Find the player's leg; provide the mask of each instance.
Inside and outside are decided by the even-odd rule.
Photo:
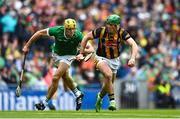
[[[120,65],[119,58],[114,59],[108,60],[107,61],[111,68],[112,74],[113,72],[112,77],[112,81],[114,87],[114,83],[116,79],[116,74],[118,69]],[[116,110],[116,106],[115,99],[114,101],[110,101],[110,104],[108,109],[111,110]],[[109,95],[109,99],[115,98],[114,95]]]
[[[65,74],[64,72],[64,75],[62,77],[65,84],[74,94],[77,98],[80,94],[81,96],[81,93],[77,88],[75,85],[75,83],[70,75],[68,69]]]
[[[109,105],[108,109],[114,111],[112,110],[116,110],[116,105],[115,100],[114,101],[110,101],[110,105]],[[113,73],[112,78],[112,83],[114,87],[114,82],[116,78],[116,73]],[[115,99],[114,95],[114,92],[113,95],[109,95],[109,99]]]
[[[101,62],[106,63],[105,60],[101,59],[103,58],[95,57],[94,60],[95,65],[96,63],[96,68],[99,69],[99,65]],[[102,90],[98,93],[97,98],[100,97],[98,98],[102,100],[102,98],[108,93],[104,90]],[[103,82],[104,80],[102,82],[102,87],[104,87],[105,83]],[[105,79],[105,77],[103,73],[101,72],[103,75],[103,79]],[[108,67],[108,69],[109,69],[109,68]],[[102,101],[101,100],[101,102],[102,102]]]
[[[104,90],[102,90],[100,94],[99,92],[100,97],[102,98],[108,93]],[[116,79],[116,73],[113,73],[112,78],[112,84],[114,84],[114,82]],[[104,87],[104,83],[102,84],[103,86],[101,87]]]
[[[57,100],[57,90],[52,97],[48,102],[48,108],[51,110],[56,110],[55,103],[56,98]]]
[[[48,91],[47,100],[51,99],[51,98],[54,94],[56,91],[58,87],[59,81],[63,75],[69,67],[69,65],[63,62],[60,62],[58,66],[58,68],[55,73],[53,77],[52,83]]]
[[[106,63],[107,62],[102,61],[98,63],[97,68],[101,71],[105,78],[104,82],[102,83],[104,83],[102,89],[98,95],[96,106],[96,111],[98,112],[100,108],[99,109],[98,102],[100,102],[100,98],[102,101],[102,99],[106,93],[108,94],[110,102],[110,104],[113,103],[115,103],[114,96],[114,92],[112,80],[112,74],[113,74],[110,68]]]
[[[70,87],[69,89],[68,85],[65,80],[67,80],[62,77],[63,81],[62,79],[63,83],[64,91],[66,92],[70,91]]]
[[[64,74],[62,78],[64,79],[64,83],[69,87],[67,88],[71,88],[70,89],[76,97],[76,110],[79,110],[81,106],[83,97],[83,95],[78,89],[75,85],[75,81],[74,83],[73,80],[69,73],[68,69],[65,74]]]
[[[48,104],[48,102],[52,97],[57,90],[59,82],[59,81],[63,75],[69,67],[70,66],[66,63],[62,62],[60,62],[58,66],[58,68],[53,76],[52,83],[49,88],[48,91],[47,97],[46,97],[45,101],[44,101],[41,103],[39,103],[35,105],[38,110],[44,110],[46,105]]]
[[[97,95],[96,107],[98,107],[97,112],[98,112],[98,110],[100,110],[102,104],[102,99],[103,99],[103,97],[108,93],[105,90],[101,90],[101,92],[98,93]],[[110,103],[109,110],[116,110],[116,108],[113,107],[117,107],[115,105],[116,105],[115,102],[112,103]],[[114,82],[116,80],[116,73],[113,73],[112,83],[114,84]],[[112,95],[114,97],[114,95]],[[104,84],[103,85],[104,85]],[[103,86],[104,87],[104,86]],[[111,106],[112,105],[112,106]]]
[[[112,83],[114,84],[114,82],[116,79],[116,73],[113,73]]]

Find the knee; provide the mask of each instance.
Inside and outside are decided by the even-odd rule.
[[[62,77],[61,72],[55,72],[54,76],[53,74],[53,79],[56,80],[58,80]]]
[[[105,74],[105,78],[109,81],[112,81],[112,73],[110,72]]]
[[[52,84],[55,85],[57,84],[57,86],[60,78],[61,77],[57,74],[56,73],[53,77]]]
[[[67,74],[66,74],[61,77],[65,80],[70,78],[71,77]]]

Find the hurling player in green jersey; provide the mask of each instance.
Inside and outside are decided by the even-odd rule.
[[[55,38],[55,42],[53,46],[52,53],[53,59],[58,68],[57,69],[53,76],[52,83],[48,90],[48,93],[45,100],[35,105],[38,110],[44,110],[46,107],[48,103],[48,102],[52,97],[56,91],[58,87],[59,80],[63,77],[64,81],[68,87],[69,87],[76,97],[76,110],[79,110],[81,106],[83,97],[83,94],[78,90],[73,81],[71,76],[70,75],[68,70],[73,60],[70,59],[73,59],[77,54],[77,50],[80,43],[82,41],[83,35],[80,31],[76,29],[76,21],[73,19],[69,19],[71,18],[64,20],[64,25],[62,26],[57,26],[50,28],[44,29],[36,32],[25,45],[23,49],[23,52],[26,53],[28,52],[32,43],[39,39],[40,37],[45,36],[54,36]],[[89,52],[93,51],[93,48],[88,46],[88,49],[85,50],[88,52]]]
[[[96,108],[96,112],[99,112],[101,108],[103,98],[107,93],[109,98],[110,102],[108,110],[116,110],[116,105],[114,95],[113,83],[116,76],[117,71],[120,64],[119,58],[120,54],[120,47],[122,42],[124,42],[128,44],[131,48],[131,54],[130,58],[128,62],[128,66],[133,67],[135,64],[135,59],[138,52],[138,47],[136,43],[126,30],[125,30],[121,27],[120,26],[120,16],[114,14],[109,16],[108,15],[105,26],[100,27],[95,29],[91,31],[86,35],[84,37],[81,43],[81,47],[80,54],[76,57],[82,57],[84,54],[84,50],[86,45],[88,41],[94,39],[98,39],[98,47],[97,47],[95,59],[96,63],[96,68],[98,68],[103,74],[105,78],[104,83],[102,90],[98,93],[95,108]]]

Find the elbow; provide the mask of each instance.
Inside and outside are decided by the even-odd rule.
[[[91,39],[90,38],[89,36],[86,36],[84,41],[87,42]]]
[[[89,40],[94,39],[92,37],[92,33],[91,32],[86,35],[84,37],[81,43],[81,45],[85,46]]]
[[[87,43],[89,39],[87,36],[85,36],[82,41],[81,44],[81,45],[86,46]]]
[[[85,36],[86,41],[92,40],[93,39],[91,31],[90,33],[88,33],[86,37]]]
[[[131,45],[131,46],[133,49],[134,50],[138,52],[139,50],[137,43],[134,41]]]
[[[139,50],[139,48],[137,44],[135,44],[135,49],[134,47],[135,53],[135,57],[137,57]]]
[[[130,45],[131,47],[132,52],[134,55],[136,57],[139,51],[139,47],[138,46],[135,42]]]
[[[139,48],[137,44],[136,45],[135,43],[137,52],[139,52]]]

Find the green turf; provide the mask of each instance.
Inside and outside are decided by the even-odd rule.
[[[104,110],[98,113],[97,113],[93,110],[83,110],[79,111],[1,111],[0,114],[0,118],[180,118],[180,110],[126,110],[110,111]]]

